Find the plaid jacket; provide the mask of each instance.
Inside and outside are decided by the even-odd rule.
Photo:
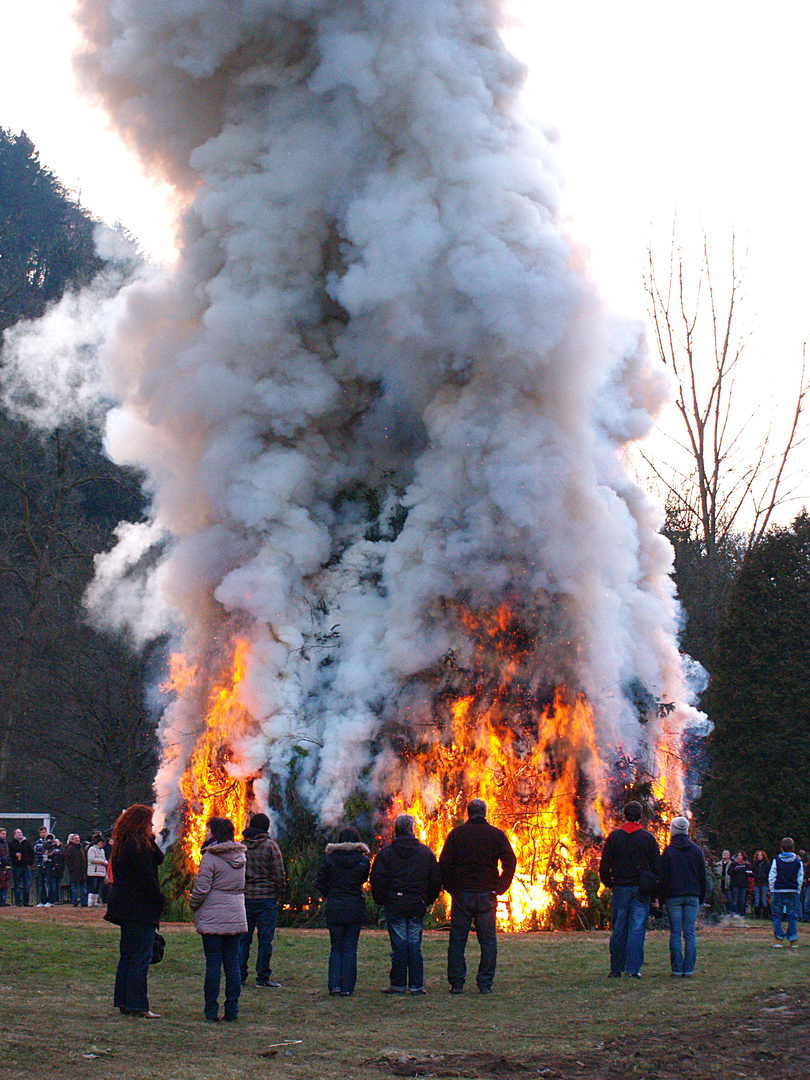
[[[256,829],[246,828],[243,835],[247,858],[244,899],[283,899],[286,880],[282,855],[279,847],[269,836],[267,832]]]

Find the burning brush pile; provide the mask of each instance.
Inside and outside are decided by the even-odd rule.
[[[576,925],[588,901],[595,847],[623,793],[641,794],[662,816],[684,809],[678,756],[683,732],[696,720],[690,664],[679,654],[671,549],[659,533],[663,515],[627,472],[627,448],[648,434],[671,392],[665,371],[647,356],[639,326],[607,318],[583,257],[566,236],[552,141],[531,116],[523,95],[525,72],[503,43],[501,0],[213,0],[77,1],[84,44],[78,65],[84,83],[149,169],[173,188],[180,214],[174,267],[147,267],[77,333],[69,386],[81,385],[92,353],[100,389],[87,420],[102,415],[109,456],[143,475],[149,506],[145,521],[120,526],[116,547],[99,557],[86,601],[95,624],[165,650],[169,703],[161,702],[157,814],[193,868],[207,815],[228,815],[240,828],[249,809],[269,810],[284,833],[295,820],[311,840],[360,813],[369,840],[403,807],[415,812],[424,838],[437,850],[471,795],[482,797],[520,855],[518,876],[500,914],[504,926]],[[45,427],[90,398],[49,384],[53,352],[43,332],[42,362],[32,374],[12,351],[5,366],[27,393],[28,417]],[[70,347],[60,341],[60,374],[70,368]],[[31,327],[26,357],[37,356],[37,327]]]

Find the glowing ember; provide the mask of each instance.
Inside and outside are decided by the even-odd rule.
[[[235,739],[248,722],[245,711],[238,699],[238,688],[244,674],[246,653],[246,645],[238,640],[234,647],[231,666],[202,696],[205,702],[203,728],[197,739],[180,784],[185,803],[181,842],[187,858],[192,865],[198,865],[207,820],[213,816],[226,817],[233,821],[238,831],[243,825],[251,798],[249,781],[242,777],[233,748]],[[183,657],[176,655],[172,657],[170,678],[163,689],[178,694],[187,692],[198,682],[198,672],[187,664]]]

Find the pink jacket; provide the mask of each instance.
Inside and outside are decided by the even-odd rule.
[[[199,868],[189,902],[194,915],[195,926],[198,933],[206,934],[230,935],[245,932],[247,928],[244,899],[246,857],[244,844],[232,841],[211,844],[203,851]]]

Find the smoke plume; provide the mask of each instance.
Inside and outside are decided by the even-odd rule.
[[[677,643],[670,546],[658,533],[662,514],[625,471],[624,448],[647,433],[669,392],[664,372],[649,363],[639,329],[611,323],[561,228],[553,152],[520,101],[524,72],[500,39],[501,3],[486,0],[79,0],[87,47],[77,63],[87,92],[102,102],[125,139],[184,199],[177,264],[165,274],[132,284],[117,297],[117,322],[99,350],[108,394],[118,403],[106,415],[106,447],[113,460],[143,470],[151,504],[148,524],[120,528],[118,546],[99,559],[88,601],[96,622],[131,632],[139,643],[167,633],[195,675],[165,711],[158,793],[165,815],[179,803],[178,783],[201,730],[201,703],[231,657],[234,639],[246,645],[246,669],[237,692],[243,712],[230,737],[232,775],[253,778],[256,803],[294,771],[299,792],[326,824],[340,820],[347,797],[359,787],[379,796],[403,789],[402,746],[442,736],[429,728],[437,687],[463,682],[481,650],[467,618],[508,603],[514,625],[532,641],[520,677],[523,700],[546,701],[557,686],[588,700],[597,720],[597,750],[581,767],[593,779],[611,768],[619,747],[630,754],[654,741],[662,723],[653,703],[672,700],[676,732],[694,717]]]

